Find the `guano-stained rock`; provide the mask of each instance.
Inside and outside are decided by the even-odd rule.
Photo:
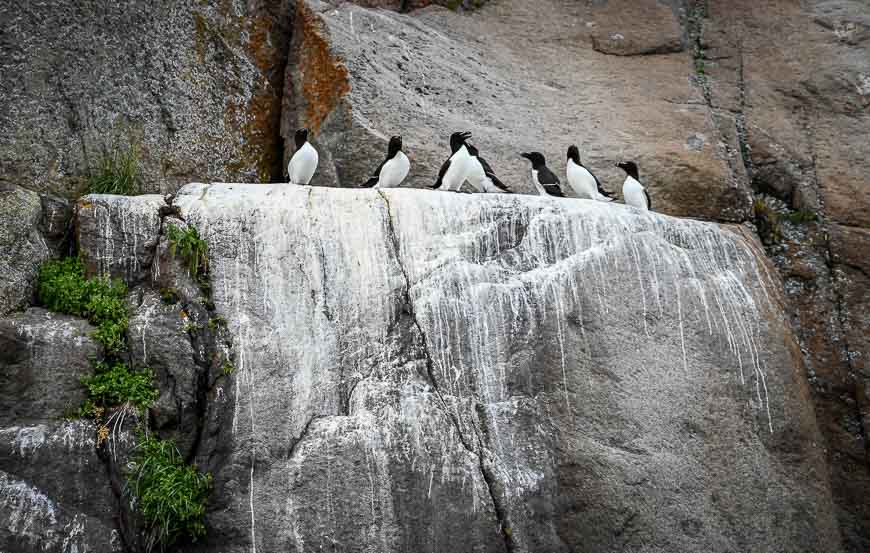
[[[76,205],[76,236],[79,255],[83,262],[88,276],[101,276],[121,279],[130,284],[136,283],[148,275],[161,228],[160,208],[166,204],[160,195],[124,196],[91,194],[79,199]]]
[[[578,200],[557,201],[523,196],[472,196],[420,191],[353,191],[281,185],[196,184],[183,188],[175,203],[209,243],[214,302],[227,317],[237,360],[222,421],[232,429],[221,445],[227,457],[215,470],[216,487],[208,540],[227,551],[272,550],[301,551],[338,544],[343,550],[602,551],[640,549],[651,544],[668,551],[727,551],[786,547],[793,551],[840,550],[821,442],[793,338],[759,246],[741,230]]]

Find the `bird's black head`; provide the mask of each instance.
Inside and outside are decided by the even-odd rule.
[[[451,149],[452,153],[456,153],[465,143],[465,141],[471,138],[471,133],[466,131],[461,132],[455,132],[451,135],[450,140]]]
[[[389,142],[388,151],[388,159],[392,159],[402,148],[402,136],[392,136]]]
[[[294,139],[295,139],[295,144],[297,149],[303,146],[308,139],[309,131],[307,128],[303,128],[296,131]]]
[[[621,162],[615,165],[624,170],[627,174],[635,179],[639,179],[638,167],[635,163],[631,161]]]
[[[531,152],[527,153],[522,153],[521,156],[531,161],[532,165],[536,169],[545,165],[545,159],[543,155],[539,152]]]
[[[567,159],[572,160],[575,164],[579,165],[581,164],[579,150],[576,145],[572,145],[568,148],[567,155]]]

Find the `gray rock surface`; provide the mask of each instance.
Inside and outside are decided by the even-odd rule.
[[[103,462],[98,458],[95,444],[96,426],[90,421],[69,422],[7,427],[0,429],[0,534],[0,550],[21,553],[113,552],[122,550],[122,542],[115,520],[116,502]]]
[[[35,291],[35,281],[41,262],[49,257],[50,251],[39,232],[38,227],[42,214],[42,208],[39,196],[35,193],[14,185],[8,185],[0,182],[0,315],[24,307],[32,301]]]
[[[225,459],[214,467],[216,480],[207,550],[220,544],[222,551],[276,550],[299,551],[333,546],[343,550],[600,551],[656,549],[666,551],[841,550],[822,446],[794,341],[761,248],[744,231],[583,201],[405,191],[348,191],[303,187],[218,184],[186,186],[175,202],[209,242],[214,302],[229,321],[237,367],[223,414]]]
[[[95,329],[87,321],[74,317],[53,313],[40,308],[32,308],[23,313],[16,313],[0,319],[0,419],[0,426],[36,424],[60,420],[67,412],[77,410],[86,397],[80,378],[92,372],[90,359],[101,355],[101,347],[89,336]]]
[[[161,218],[160,209],[166,205],[164,199],[158,195],[124,196],[94,194],[83,197],[77,201],[75,224],[78,253],[84,264],[88,276],[96,275],[122,279],[131,284],[140,281],[148,274],[161,229]]]
[[[180,184],[198,179],[243,179],[254,182],[280,178],[280,139],[278,131],[292,0],[271,0],[242,4],[226,1],[205,3],[194,0],[173,0],[155,5],[132,0],[114,2],[76,1],[31,3],[27,10],[12,2],[0,3],[0,20],[5,23],[0,45],[4,54],[0,60],[0,94],[4,107],[0,116],[0,183],[12,183],[38,191],[52,191],[73,197],[80,195],[87,176],[98,167],[103,155],[132,144],[139,148],[145,191],[174,191]]]
[[[682,46],[679,16],[671,8],[656,2],[578,2],[503,0],[467,15],[433,7],[403,15],[344,3],[337,7],[315,0],[298,2],[282,132],[289,139],[297,126],[312,127],[322,164],[313,184],[356,186],[364,182],[384,154],[389,136],[401,133],[413,163],[407,186],[430,186],[449,151],[448,136],[455,130],[471,130],[477,146],[505,183],[516,191],[531,192],[528,163],[518,154],[532,149],[544,152],[552,169],[564,176],[567,147],[574,142],[607,189],[621,194],[622,173],[613,165],[622,158],[636,160],[658,211],[720,220],[743,221],[749,216],[751,199],[743,168],[734,166],[733,153],[740,151],[736,136],[722,136],[704,101],[703,90],[691,78],[692,54]],[[622,48],[619,57],[596,51]],[[286,140],[285,160],[292,151],[292,140]],[[664,55],[629,55],[662,51]],[[626,9],[636,15],[624,18]]]

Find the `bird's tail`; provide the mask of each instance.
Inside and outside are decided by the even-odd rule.
[[[496,187],[505,193],[512,194],[513,192],[493,174],[488,174],[486,175]]]
[[[363,184],[362,183],[361,188],[371,188],[375,186],[378,182],[379,178],[374,176],[369,179]]]

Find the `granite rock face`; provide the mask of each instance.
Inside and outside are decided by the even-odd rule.
[[[25,10],[10,2],[0,5],[0,19],[6,23],[0,42],[4,55],[0,63],[0,96],[5,107],[0,114],[0,183],[12,183],[37,191],[50,191],[73,197],[79,195],[88,175],[98,167],[103,156],[132,145],[139,149],[145,191],[173,191],[189,180],[234,178],[255,182],[281,178],[279,124],[292,6],[291,0],[273,0],[242,4],[226,1],[206,3],[190,0],[174,0],[156,5],[130,0],[107,4],[91,1],[33,3]]]
[[[28,305],[33,301],[35,293],[35,282],[41,262],[49,258],[51,251],[39,231],[39,223],[42,216],[42,205],[37,194],[17,186],[10,186],[0,183],[0,242],[0,309],[1,315]]]
[[[545,154],[553,171],[564,176],[566,150],[573,142],[607,188],[620,194],[624,174],[613,165],[621,159],[636,159],[658,210],[672,214],[733,221],[747,220],[752,207],[744,169],[732,159],[739,148],[736,136],[720,136],[699,87],[690,76],[692,56],[682,41],[680,12],[654,1],[593,3],[502,1],[468,14],[433,8],[402,14],[342,3],[337,6],[314,0],[298,1],[282,132],[287,139],[298,126],[312,127],[322,164],[313,184],[359,186],[380,162],[391,134],[401,134],[413,161],[407,185],[417,187],[434,184],[439,166],[449,154],[448,136],[455,130],[471,130],[477,146],[505,183],[517,192],[531,192],[528,164],[518,153],[535,149]],[[292,140],[287,140],[287,158],[292,151]],[[627,9],[636,16],[622,17]]]
[[[582,201],[410,191],[349,191],[304,187],[217,184],[186,186],[175,201],[182,214],[211,244],[211,277],[217,311],[226,315],[237,361],[222,416],[226,460],[214,468],[217,488],[208,541],[200,550],[308,550],[338,544],[343,550],[602,551],[637,549],[653,544],[665,551],[727,551],[786,547],[795,551],[839,550],[839,534],[827,480],[827,467],[796,345],[760,246],[741,230]]]
[[[166,204],[163,198],[157,195],[125,196],[93,194],[80,198],[76,205],[76,234],[77,248],[88,276],[95,275],[122,279],[130,285],[148,276],[161,228],[161,210]]]
[[[0,550],[17,552],[122,551],[122,542],[117,521],[118,503],[105,465],[99,454],[96,423],[84,420],[63,422],[63,417],[81,404],[85,396],[80,378],[92,372],[90,359],[100,354],[100,348],[88,335],[93,329],[86,321],[33,308],[0,320],[0,522]],[[129,434],[117,433],[109,437],[112,446],[129,442]]]

